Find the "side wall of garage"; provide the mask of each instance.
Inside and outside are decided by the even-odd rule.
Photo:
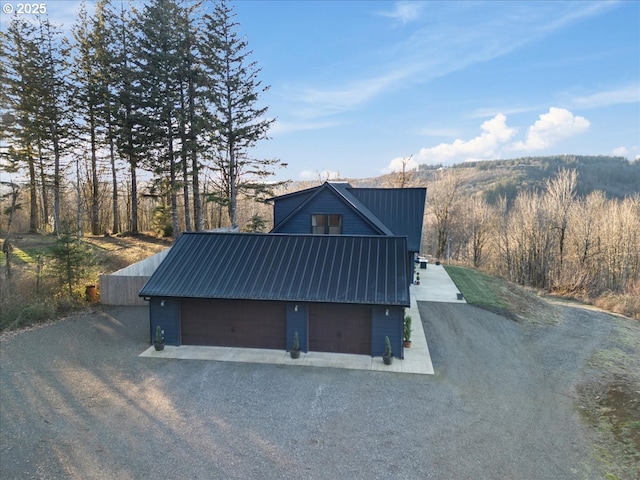
[[[388,336],[390,340],[394,357],[404,358],[403,334],[404,320],[404,307],[374,307],[372,310],[372,341],[371,356],[382,356],[385,348],[385,337]]]
[[[164,332],[164,337],[166,345],[172,345],[177,346],[181,345],[180,324],[180,299],[172,298],[152,297],[149,302],[150,322],[150,340],[152,344],[155,339],[156,329],[158,324]]]
[[[287,350],[291,349],[293,344],[293,340],[295,332],[298,332],[300,350],[304,352],[308,352],[308,305],[303,303],[288,303],[286,308],[287,324],[286,331],[287,338],[286,340]]]
[[[380,357],[384,351],[386,335],[390,337],[394,356],[404,358],[403,341],[404,307],[375,307],[364,305],[262,301],[153,297],[150,301],[150,341],[153,342],[158,324],[164,331],[167,345],[194,345],[223,346],[291,350],[294,333],[298,332],[301,350],[305,352],[312,351],[360,354]]]

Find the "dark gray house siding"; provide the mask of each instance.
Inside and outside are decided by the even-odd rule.
[[[308,308],[306,304],[302,303],[288,303],[286,307],[287,324],[286,335],[286,342],[287,350],[291,349],[293,344],[294,334],[297,330],[298,333],[300,348],[302,352],[308,352]]]
[[[392,349],[394,356],[404,358],[403,332],[404,320],[404,309],[395,307],[388,308],[376,307],[372,309],[372,335],[371,356],[380,356],[384,353],[385,345],[385,337],[388,336],[391,342]]]
[[[274,210],[274,224],[278,224],[293,212],[310,197],[315,193],[315,189],[310,189],[298,192],[297,192],[279,197],[279,208]],[[299,232],[302,233],[309,233],[307,232]]]
[[[175,298],[167,297],[154,297],[149,300],[150,314],[150,341],[153,342],[155,340],[156,328],[159,324],[164,331],[165,342],[169,345],[181,345],[180,322],[180,300]]]
[[[323,189],[314,196],[312,201],[299,206],[294,215],[292,215],[278,223],[273,229],[272,233],[286,233],[311,234],[311,216],[314,214],[335,214],[342,215],[343,234],[350,235],[380,235],[382,232],[369,222],[342,199],[332,189]],[[280,200],[276,211],[280,211]],[[276,217],[281,218],[280,213]]]

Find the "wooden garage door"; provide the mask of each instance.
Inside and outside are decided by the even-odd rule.
[[[229,346],[236,347],[285,349],[286,337],[285,331],[286,325],[285,305],[277,302],[219,300],[203,299],[183,299],[181,303],[181,332],[182,344],[187,345]]]
[[[309,309],[309,350],[316,351],[361,354],[371,354],[371,311],[370,307],[351,305],[325,304],[310,304]]]

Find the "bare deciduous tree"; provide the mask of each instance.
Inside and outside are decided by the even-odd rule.
[[[454,202],[457,197],[457,191],[460,185],[460,177],[458,173],[452,170],[442,170],[438,172],[435,180],[428,185],[428,195],[427,206],[429,211],[433,218],[434,224],[437,234],[435,257],[440,260],[444,257],[450,237],[452,228]]]

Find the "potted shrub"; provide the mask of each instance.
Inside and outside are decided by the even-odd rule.
[[[156,329],[156,331],[154,343],[154,347],[156,351],[160,351],[164,349],[165,344],[164,341],[164,337],[162,329],[160,325],[158,325]]]
[[[290,351],[291,358],[295,359],[299,358],[300,354],[300,349],[298,332],[296,330],[294,333],[292,349]]]
[[[412,331],[411,326],[412,322],[412,318],[411,316],[407,314],[404,318],[404,346],[408,348],[412,347],[411,346],[411,333]]]
[[[385,365],[391,365],[393,360],[393,356],[390,339],[387,335],[385,338],[385,350],[383,356],[383,361]]]

